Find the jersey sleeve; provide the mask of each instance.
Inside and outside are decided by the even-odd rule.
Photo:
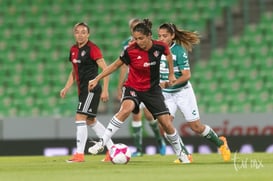
[[[125,63],[126,65],[130,64],[130,59],[127,49],[126,49],[122,51],[120,57],[119,57],[121,61]]]
[[[103,56],[100,49],[99,48],[99,47],[93,44],[91,48],[90,55],[91,58],[96,61],[97,60],[101,58],[103,58]]]
[[[162,54],[166,55],[169,55],[170,53],[170,49],[168,45],[167,44],[162,42],[162,44],[164,47],[164,53]]]

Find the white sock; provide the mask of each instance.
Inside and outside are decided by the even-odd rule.
[[[211,129],[208,125],[205,125],[205,129],[204,130],[201,134],[201,136],[205,137],[206,136],[208,135]]]
[[[121,127],[123,123],[123,122],[119,120],[114,116],[113,117],[109,123],[102,137],[104,146],[105,144],[106,143],[110,140],[110,139]]]
[[[180,137],[177,133],[176,128],[175,131],[173,134],[170,134],[172,135],[166,134],[167,141],[168,140],[171,145],[177,156],[179,156],[182,150],[182,146],[181,143],[183,143]]]
[[[94,131],[99,138],[101,138],[103,135],[106,129],[105,129],[104,125],[100,122],[99,121],[97,118],[96,121],[94,124],[90,125],[90,126]],[[109,140],[106,144],[107,149],[110,150],[110,149],[114,144],[112,140],[110,138]]]
[[[153,119],[152,121],[148,121],[150,122],[148,123],[152,125],[157,123],[158,122],[157,119]]]
[[[87,128],[86,121],[76,121],[76,142],[77,140],[76,145],[76,152],[82,154],[84,153],[86,143],[88,135],[88,131]]]
[[[132,123],[132,127],[141,127],[142,125],[142,121],[132,121],[131,125]]]

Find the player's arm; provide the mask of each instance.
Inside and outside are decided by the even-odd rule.
[[[121,66],[124,64],[120,58],[118,58],[118,59],[108,66],[98,75],[97,76],[95,79],[89,81],[89,85],[88,87],[89,91],[91,90],[97,85],[98,81],[105,77],[109,75],[116,70]]]
[[[181,76],[175,81],[173,85],[185,83],[186,81],[190,80],[191,74],[190,70],[188,69],[186,70],[181,70],[182,76]]]
[[[122,93],[122,89],[124,81],[125,81],[126,75],[128,71],[128,66],[125,64],[124,64],[120,67],[120,71],[118,85],[118,89],[117,91],[118,95],[117,95],[118,97],[116,98],[121,99]]]
[[[104,102],[109,100],[109,94],[108,90],[109,86],[109,76],[105,76],[103,79],[103,86],[101,96],[101,100]],[[106,69],[107,65],[104,59],[102,58],[101,58],[96,61],[98,65],[102,70],[103,72]]]
[[[75,79],[75,74],[73,68],[72,69],[69,75],[66,83],[64,87],[60,92],[60,95],[63,99],[70,88],[73,84]]]

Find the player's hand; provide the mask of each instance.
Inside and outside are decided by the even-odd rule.
[[[66,94],[68,90],[69,89],[63,88],[60,92],[60,96],[61,98],[65,98]]]
[[[90,80],[88,84],[88,91],[92,91],[94,89],[98,82],[96,79],[92,79],[94,80]]]
[[[160,84],[159,84],[162,89],[167,88],[169,86],[169,82],[165,81],[164,82],[160,82]]]
[[[175,75],[173,74],[169,74],[169,86],[171,86],[175,83],[176,79]]]
[[[102,91],[101,96],[101,101],[103,102],[107,102],[109,99],[109,95],[108,91]]]

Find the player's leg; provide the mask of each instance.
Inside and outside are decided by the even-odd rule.
[[[144,115],[150,126],[155,136],[157,142],[158,148],[158,150],[161,155],[165,155],[166,153],[166,144],[164,139],[161,133],[160,128],[158,122],[153,116],[147,108],[146,108],[144,104],[143,105],[143,109],[142,107],[144,114]]]
[[[176,99],[178,102],[179,107],[181,111],[184,115],[186,120],[187,121],[190,128],[196,133],[202,136],[216,145],[219,149],[221,153],[224,160],[225,161],[231,160],[230,159],[230,151],[228,147],[226,139],[223,137],[219,137],[211,127],[207,125],[202,124],[200,119],[199,112],[195,95],[190,83],[188,83],[188,87],[181,92],[177,93],[177,95]]]
[[[190,163],[190,162],[187,156],[183,151],[182,148],[182,143],[183,143],[178,133],[174,127],[172,123],[171,118],[169,114],[169,111],[164,102],[164,98],[162,94],[161,89],[159,86],[157,90],[156,88],[151,91],[143,93],[139,95],[140,99],[145,105],[149,111],[153,114],[154,117],[156,117],[166,133],[167,138],[179,159],[181,159],[183,163]]]
[[[76,152],[70,160],[67,161],[70,162],[83,162],[84,160],[84,152],[88,136],[87,121],[86,123],[88,116],[96,117],[96,109],[94,113],[91,112],[90,106],[92,101],[96,94],[93,92],[88,92],[86,88],[86,92],[81,92],[81,94],[79,96],[79,101],[77,109],[77,113],[75,118],[76,122]],[[97,89],[97,94],[101,95],[100,94],[101,89]]]
[[[142,142],[143,144],[143,135],[142,118],[142,113],[140,109],[139,113],[135,114],[133,112],[132,117],[132,130],[133,134],[134,144],[136,148],[136,150],[133,154],[132,152],[132,157],[142,156],[143,152],[142,152],[143,147]]]
[[[157,118],[160,123],[165,131],[167,140],[168,140],[177,156],[181,161],[183,163],[189,163],[191,162],[188,157],[187,153],[184,152],[183,149],[184,144],[183,143],[180,137],[180,136],[175,128],[173,127],[171,119],[169,114],[162,114],[164,115],[159,115]]]
[[[76,122],[75,120],[76,128],[76,153],[66,162],[83,162],[84,160],[84,152],[87,139],[88,135],[87,125],[85,120],[87,119],[87,115],[77,113],[76,116]]]
[[[163,91],[164,101],[168,108],[170,113],[172,123],[173,121],[173,120],[175,116],[177,109],[177,103],[174,97],[173,98],[173,94],[168,93],[164,93]],[[190,153],[188,151],[186,147],[183,142],[182,137],[181,139],[181,146],[184,153],[187,154],[191,162],[192,162],[192,157]],[[174,160],[174,163],[180,163],[180,161],[181,160],[178,159]],[[167,138],[166,133],[164,133],[165,138],[168,139],[168,136]]]
[[[88,126],[91,127],[91,128],[95,133],[98,137],[99,138],[101,138],[103,135],[105,131],[105,128],[103,124],[96,118],[88,118],[87,123]],[[105,156],[101,161],[106,162],[110,161],[109,151],[114,144],[112,140],[110,139],[106,144],[107,149],[108,149]]]
[[[97,142],[91,147],[87,150],[92,154],[96,154],[99,152],[103,151],[103,149],[105,145],[109,140],[121,127],[124,121],[128,118],[131,113],[131,112],[138,113],[139,111],[139,102],[136,96],[132,96],[134,90],[128,88],[127,87],[123,93],[123,100],[121,104],[120,109],[113,117],[110,121],[104,133],[99,142]]]

